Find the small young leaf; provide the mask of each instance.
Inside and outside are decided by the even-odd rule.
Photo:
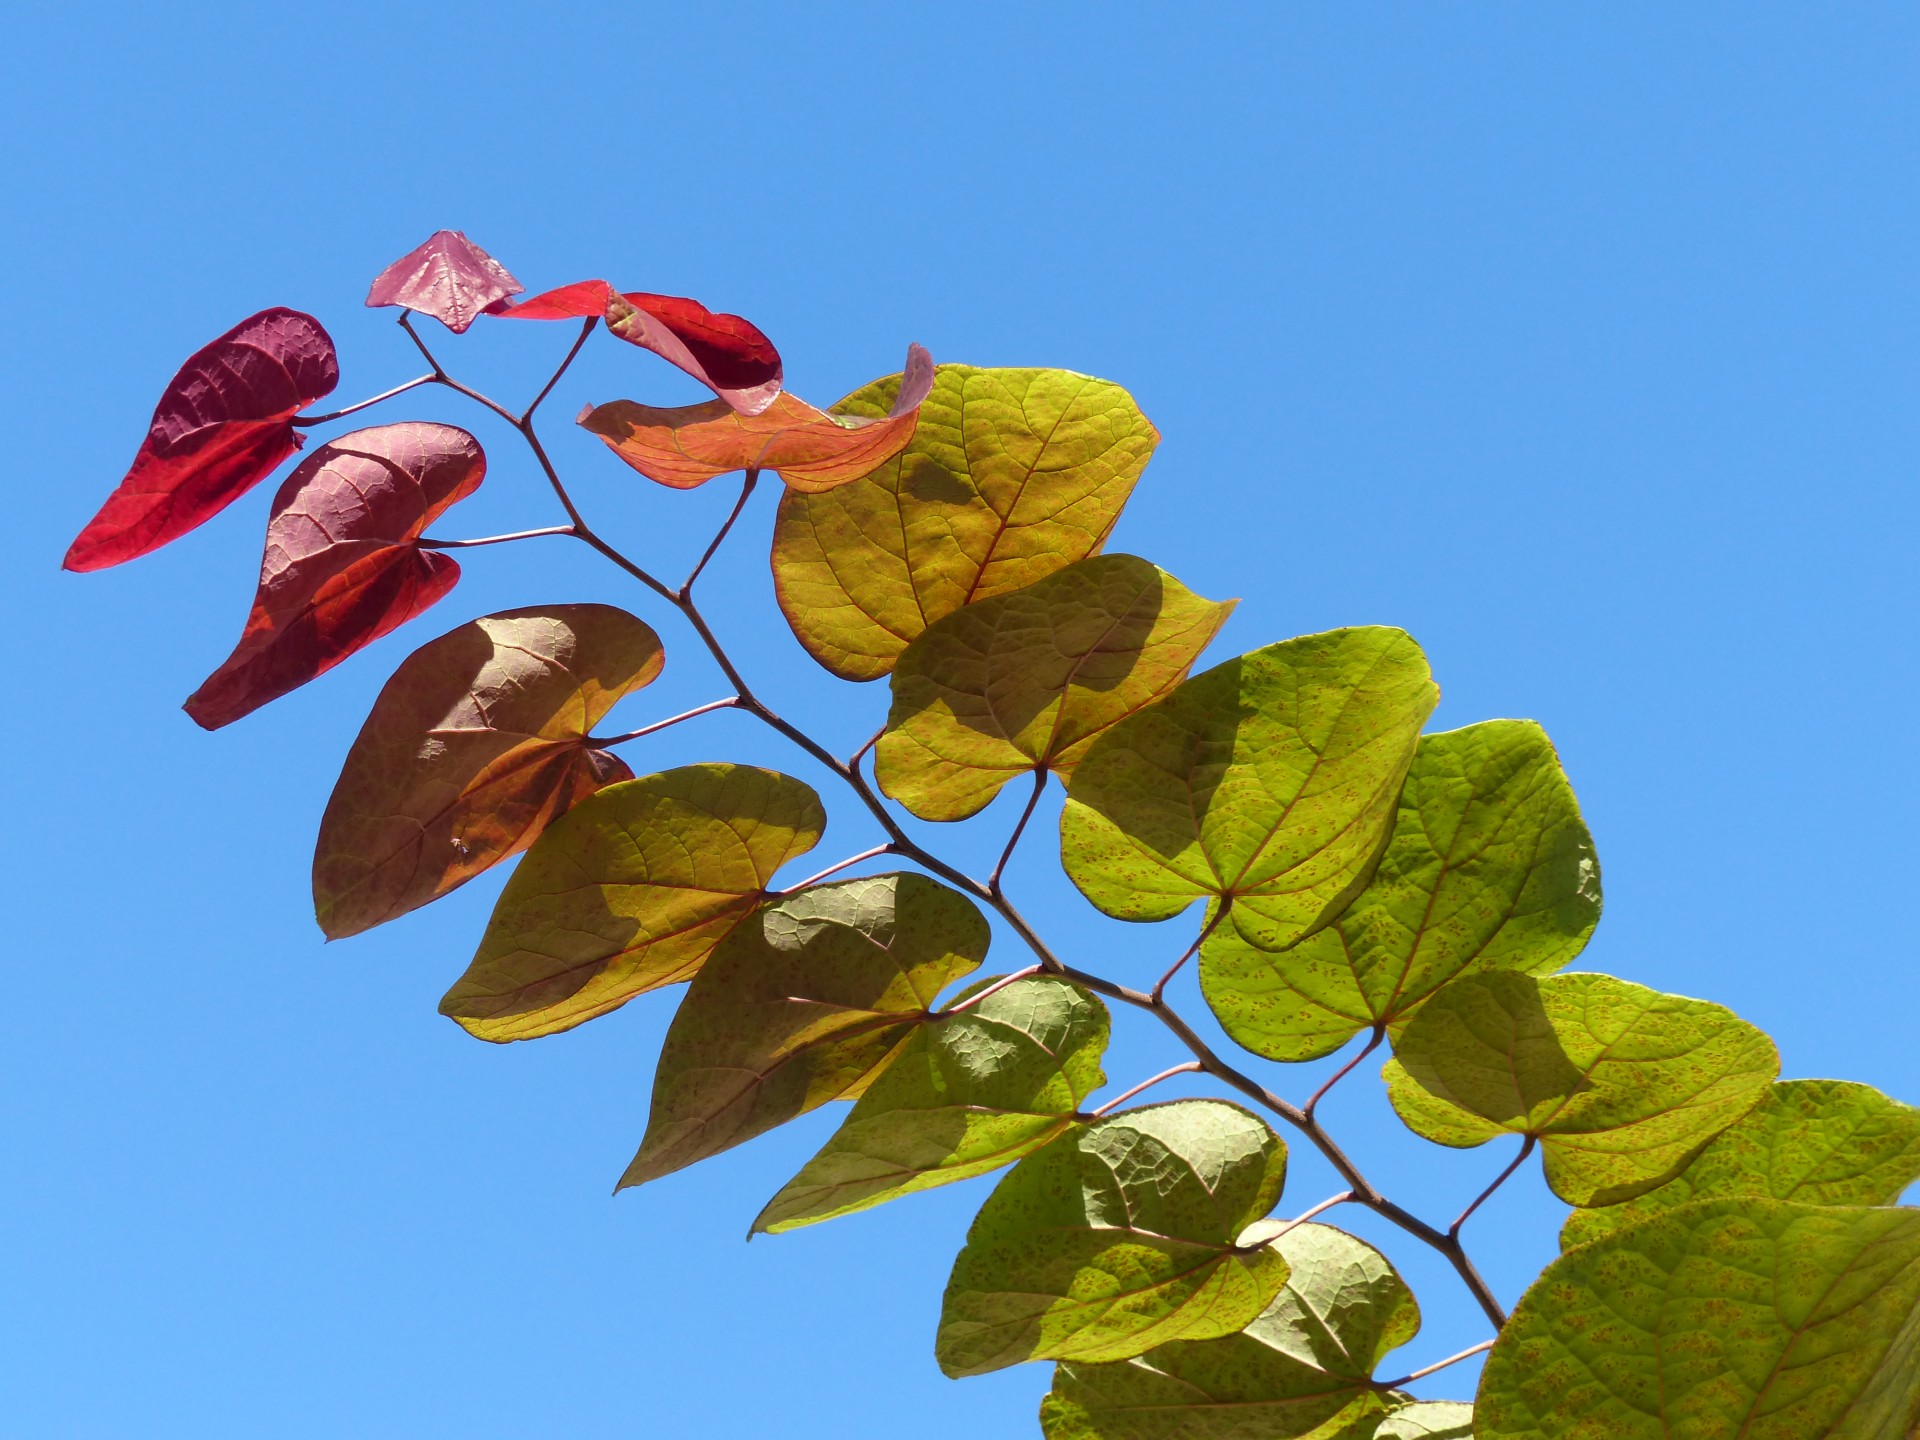
[[[786,492],[776,522],[772,559],[777,597],[798,639],[821,664],[844,679],[867,680],[887,674],[904,647],[928,625],[968,604],[1019,589],[1099,550],[1159,438],[1123,388],[1059,370],[1000,370],[939,366],[911,442],[903,452],[860,480],[819,495]],[[896,405],[900,382],[889,378],[865,387],[834,407],[837,413],[881,418]]]
[[[618,1188],[650,1181],[732,1147],[833,1099],[858,1097],[930,1011],[941,989],[980,965],[991,937],[986,919],[967,897],[918,874],[899,873],[818,885],[773,903],[733,932],[696,977],[667,1034],[658,1066],[646,1135]]]
[[[1576,1210],[1567,1220],[1560,1239],[1564,1248],[1585,1243],[1697,1199],[1752,1196],[1825,1205],[1889,1205],[1920,1177],[1920,1110],[1893,1100],[1867,1085],[1833,1080],[1800,1080],[1775,1083],[1764,1103],[1719,1135],[1675,1179],[1627,1203],[1602,1209]]]
[[[958,1378],[1038,1358],[1092,1362],[1125,1360],[1169,1341],[1211,1338],[1236,1332],[1263,1311],[1287,1280],[1287,1262],[1276,1248],[1239,1239],[1278,1200],[1286,1168],[1286,1146],[1262,1121],[1234,1104],[1192,1099],[1117,1112],[1064,1136],[1024,1159],[1001,1181],[974,1221],[945,1293],[935,1352],[945,1374]]]
[[[1475,1408],[1470,1404],[1451,1401],[1419,1401],[1398,1408],[1385,1417],[1373,1431],[1369,1440],[1474,1440],[1473,1416]]]
[[[596,279],[567,284],[531,297],[521,302],[504,305],[493,313],[500,318],[548,321],[566,319],[603,318],[616,292],[608,281]]]
[[[1618,1204],[1666,1182],[1711,1140],[1763,1101],[1779,1068],[1778,1052],[1765,1034],[1719,1005],[1658,992],[1604,975],[1585,973],[1537,978],[1498,970],[1461,980],[1437,993],[1407,1024],[1384,1071],[1393,1105],[1410,1129],[1440,1144],[1472,1148],[1504,1133],[1537,1137],[1549,1186],[1569,1204],[1589,1206]]]
[[[679,768],[606,787],[578,804],[545,830],[505,885],[473,962],[441,1002],[440,1010],[480,1039],[498,1042],[534,1038],[570,1029],[648,991],[692,978],[723,938],[760,905],[779,866],[813,848],[826,824],[817,794],[801,781],[777,772],[736,765],[705,764]]]
[[[1903,1440],[1920,1420],[1920,1211],[1890,1208],[1837,1208],[1742,1197],[1696,1201],[1564,1254],[1549,1266],[1521,1301],[1486,1362],[1476,1406],[1475,1435],[1486,1440]]]
[[[1045,769],[1067,776],[1099,734],[1178,685],[1234,606],[1202,599],[1148,561],[1116,554],[1083,559],[1028,587],[966,606],[929,626],[902,651],[892,676],[892,708],[874,757],[880,788],[920,818],[954,822],[980,811],[1014,775]]]
[[[1109,1033],[1109,1015],[1100,1000],[1062,980],[1039,976],[1010,983],[965,1011],[916,1029],[899,1055],[861,1096],[839,1131],[764,1208],[752,1227],[755,1233],[777,1233],[858,1211],[901,1196],[991,1172],[1045,1145],[1071,1128],[1085,1099],[1106,1081],[1099,1064]]]
[[[479,487],[487,466],[479,443],[466,431],[446,425],[411,422],[356,431],[320,447],[292,472],[273,501],[257,595],[235,651],[184,705],[189,715],[205,729],[219,728],[309,681],[428,608],[454,587],[461,569],[451,557],[416,544],[432,519]]]
[[[439,230],[418,247],[387,267],[372,283],[365,303],[369,308],[400,307],[435,317],[455,333],[463,333],[481,313],[496,313],[511,296],[525,289],[500,263],[459,231]]]
[[[1539,974],[1559,969],[1583,949],[1600,916],[1600,884],[1592,842],[1550,742],[1532,721],[1495,720],[1420,739],[1400,799],[1392,837],[1369,886],[1333,924],[1280,954],[1259,949],[1222,926],[1201,947],[1201,985],[1224,1030],[1241,1045],[1272,1060],[1301,1061],[1327,1055],[1373,1024],[1397,1026],[1439,988],[1462,974],[1497,968]]]
[[[490,866],[527,847],[556,816],[608,783],[633,778],[621,759],[585,743],[593,728],[621,697],[652,682],[663,666],[661,643],[647,624],[615,607],[582,603],[509,611],[470,622],[422,647],[404,662],[383,689],[347,758],[322,820],[313,869],[316,916],[329,939],[356,934],[438,898]]]
[[[129,473],[69,548],[63,563],[67,570],[92,572],[150,552],[193,529],[248,491],[302,445],[302,437],[291,421],[296,412],[333,391],[339,376],[333,341],[315,318],[297,311],[275,307],[252,316],[194,354],[166,386]]]
[[[1422,725],[1439,695],[1419,647],[1397,628],[1363,627],[1307,636],[1269,646],[1210,669],[1102,734],[1074,771],[1061,823],[1063,861],[1071,879],[1094,905],[1115,918],[1144,921],[1172,918],[1202,897],[1231,900],[1230,919],[1246,940],[1272,950],[1294,944],[1339,914],[1365,884],[1387,838],[1397,797]]]

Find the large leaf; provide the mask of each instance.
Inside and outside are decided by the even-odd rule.
[[[753,1231],[777,1233],[861,1210],[904,1195],[991,1172],[1049,1143],[1072,1127],[1086,1098],[1105,1082],[1100,1063],[1108,1038],[1109,1016],[1101,1001],[1062,980],[1038,977],[1011,982],[964,1011],[917,1029],[899,1055],[862,1095],[837,1133],[767,1205],[754,1223]]]
[[[1566,974],[1542,979],[1499,970],[1467,978],[1442,990],[1409,1021],[1384,1072],[1394,1107],[1412,1130],[1443,1145],[1473,1147],[1505,1133],[1537,1137],[1549,1186],[1569,1204],[1590,1206],[1620,1203],[1667,1181],[1717,1135],[1761,1103],[1779,1070],[1779,1054],[1765,1034],[1724,1008],[1597,974]]]
[[[1419,1309],[1410,1290],[1379,1251],[1334,1227],[1310,1223],[1290,1227],[1272,1244],[1288,1263],[1288,1280],[1272,1303],[1240,1332],[1215,1339],[1169,1343],[1128,1361],[1103,1365],[1062,1364],[1040,1412],[1046,1440],[1364,1440],[1396,1403],[1371,1377],[1385,1355],[1411,1339],[1419,1330]]]
[[[372,283],[365,304],[370,307],[402,307],[435,317],[455,333],[463,333],[481,313],[496,313],[510,296],[525,289],[499,262],[459,231],[441,230],[382,271]]]
[[[316,916],[329,939],[355,934],[434,900],[527,845],[560,813],[608,783],[633,778],[624,761],[587,743],[592,729],[621,697],[652,682],[664,663],[659,638],[644,622],[616,607],[581,603],[509,611],[472,621],[418,649],[387,682],[350,751],[323,816],[313,866]]]
[[[940,366],[907,450],[859,481],[816,496],[788,491],[779,509],[772,555],[776,594],[796,635],[815,658],[842,678],[864,680],[886,675],[907,643],[935,621],[969,604],[1024,587],[1100,548],[1159,439],[1157,433],[1120,386],[1064,371]],[[895,405],[899,382],[889,378],[863,388],[834,408],[848,415],[882,417]]]
[[[745,766],[708,764],[685,767],[608,786],[578,804],[545,830],[507,881],[474,959],[439,1007],[476,1037],[492,1041],[528,1039],[570,1029],[644,992],[692,978],[727,934],[760,905],[779,866],[814,847],[826,820],[816,792],[792,776]]]
[[[1308,1060],[1333,1052],[1363,1028],[1398,1025],[1440,987],[1463,974],[1494,968],[1540,974],[1558,969],[1581,952],[1601,912],[1599,874],[1589,834],[1550,742],[1532,721],[1496,720],[1420,739],[1400,799],[1392,837],[1369,886],[1333,924],[1283,953],[1262,951],[1223,926],[1202,945],[1201,985],[1226,1033],[1253,1052],[1282,1061]]]
[[[857,1096],[930,1012],[942,988],[980,965],[991,937],[986,919],[967,897],[918,874],[898,873],[815,886],[770,905],[732,933],[695,978],[663,1044],[644,1141],[619,1182],[622,1188],[660,1177],[736,1145],[832,1099]]]
[[[1236,1332],[1267,1307],[1287,1278],[1287,1262],[1275,1248],[1240,1237],[1271,1208],[1282,1190],[1286,1147],[1263,1122],[1235,1104],[1191,1099],[1120,1112],[1078,1129],[1024,1159],[1001,1181],[977,1216],[947,1286],[936,1344],[940,1366],[950,1376],[977,1374],[1035,1358],[1095,1362],[1125,1360],[1169,1341],[1210,1338]]]
[[[1894,1203],[1920,1176],[1920,1110],[1893,1100],[1867,1085],[1835,1080],[1800,1080],[1775,1083],[1764,1103],[1719,1135],[1675,1179],[1621,1206],[1574,1211],[1560,1236],[1564,1247],[1585,1243],[1697,1199],[1750,1196],[1827,1205],[1884,1205]]]
[[[1482,1374],[1475,1415],[1478,1440],[1905,1440],[1920,1420],[1920,1211],[1888,1208],[1835,1208],[1746,1197],[1697,1201],[1560,1256],[1528,1291],[1495,1345]]]
[[[298,410],[333,391],[339,376],[333,340],[315,318],[291,309],[271,308],[250,317],[194,354],[166,387],[128,474],[70,547],[63,562],[70,571],[93,571],[149,553],[201,524],[257,484],[303,444],[292,418]]]
[[[1231,901],[1232,923],[1253,944],[1278,949],[1296,942],[1339,914],[1365,884],[1387,838],[1400,786],[1437,693],[1420,647],[1397,628],[1363,627],[1307,636],[1269,646],[1210,669],[1106,732],[1087,753],[1072,777],[1061,824],[1063,860],[1071,879],[1094,905],[1115,918],[1142,921],[1170,919],[1204,896]]]
[[[207,730],[224,726],[316,677],[437,602],[457,583],[461,568],[451,557],[416,544],[434,518],[478,487],[487,469],[479,443],[463,429],[413,421],[354,432],[321,446],[292,472],[273,501],[257,595],[235,651],[184,705],[189,715]]]
[[[922,819],[961,820],[985,807],[1012,776],[1041,769],[1068,775],[1100,733],[1177,686],[1234,605],[1204,600],[1149,562],[1132,556],[1116,555],[1084,559],[1025,588],[969,605],[936,622],[905,647],[892,674],[892,709],[874,758],[880,788]]]

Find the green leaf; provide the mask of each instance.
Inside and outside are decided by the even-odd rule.
[[[868,680],[887,674],[906,644],[934,622],[968,604],[1020,589],[1100,549],[1159,438],[1123,388],[1067,371],[941,365],[908,448],[865,477],[822,494],[786,493],[779,508],[771,557],[778,601],[799,640],[818,661],[843,679]],[[878,418],[888,414],[901,380],[893,376],[860,389],[834,408],[842,414]]]
[[[1273,1060],[1298,1061],[1325,1056],[1376,1023],[1395,1028],[1442,986],[1464,974],[1497,969],[1539,974],[1557,970],[1582,951],[1600,916],[1600,883],[1592,842],[1553,749],[1542,729],[1528,721],[1498,720],[1421,738],[1402,790],[1391,839],[1371,883],[1333,924],[1280,954],[1257,948],[1222,926],[1202,946],[1200,980],[1206,998],[1225,1031],[1243,1047]]]
[[[1557,1195],[1574,1205],[1609,1205],[1629,1199],[1669,1180],[1715,1136],[1762,1102],[1779,1068],[1779,1055],[1766,1035],[1719,1005],[1672,995],[1596,973],[1539,978],[1498,971],[1466,978],[1442,990],[1409,1021],[1384,1072],[1393,1106],[1413,1131],[1442,1144],[1470,1148],[1502,1134],[1531,1135],[1540,1141],[1547,1181]]]
[[[385,685],[346,759],[322,821],[312,870],[316,915],[329,939],[356,934],[434,900],[530,844],[557,815],[606,784],[633,777],[621,759],[585,744],[593,728],[622,697],[650,683],[663,668],[659,637],[643,621],[613,606],[580,603],[523,609],[482,617],[431,641],[409,656]]]
[[[503,889],[475,958],[439,1008],[477,1037],[492,1041],[526,1039],[563,1031],[615,1008],[640,993],[691,978],[719,942],[760,904],[777,869],[816,844],[826,820],[816,793],[801,781],[777,772],[742,766],[711,764],[685,767],[610,786],[577,805],[541,835]]]
[[[1031,1359],[1109,1361],[1129,1358],[1168,1341],[1230,1335],[1260,1314],[1286,1281],[1287,1263],[1277,1250],[1238,1238],[1276,1202],[1285,1178],[1286,1146],[1263,1122],[1236,1105],[1195,1099],[1118,1112],[1070,1133],[1023,1160],[1001,1181],[976,1218],[946,1289],[936,1348],[939,1364],[950,1377],[979,1374]]]
[[[655,1078],[651,1112],[642,1145],[621,1179],[619,1189],[660,1177],[736,1145],[833,1099],[855,1097],[880,1072],[951,981],[976,969],[988,950],[989,925],[970,899],[923,876],[901,873],[813,886],[768,906],[728,936],[691,985],[665,1039]]]
[[[905,647],[894,670],[889,723],[875,750],[875,771],[882,790],[922,819],[963,820],[988,804],[1011,777],[1043,768],[1067,776],[1097,735],[1177,686],[1233,608],[1231,604],[1206,601],[1148,562],[1130,555],[1090,557],[1015,592],[973,603],[933,624]]]
[[[1480,1383],[1476,1420],[1478,1440],[1901,1440],[1920,1422],[1920,1211],[1889,1208],[1834,1208],[1744,1197],[1697,1201],[1561,1255],[1528,1291],[1491,1352]]]
[[[1423,724],[1439,695],[1419,647],[1399,629],[1362,626],[1274,644],[1208,670],[1101,735],[1074,772],[1062,821],[1062,856],[1071,879],[1094,905],[1115,918],[1140,921],[1170,919],[1204,896],[1231,899],[1231,921],[1247,941],[1274,950],[1295,943],[1339,914],[1364,886],[1388,836],[1396,800]]]
[[[1290,1267],[1287,1281],[1272,1303],[1239,1333],[1213,1339],[1169,1343],[1128,1361],[1106,1364],[1062,1364],[1040,1412],[1046,1440],[1283,1440],[1310,1436],[1317,1440],[1367,1440],[1393,1402],[1371,1375],[1384,1356],[1416,1335],[1421,1320],[1413,1295],[1386,1259],[1369,1245],[1330,1226],[1308,1223],[1287,1229],[1272,1243]]]
[[[899,1055],[861,1096],[837,1134],[763,1209],[752,1230],[774,1234],[861,1210],[904,1195],[985,1174],[1036,1150],[1076,1125],[1081,1104],[1106,1081],[1100,1063],[1110,1031],[1108,1011],[1098,999],[1057,978],[1035,977],[1010,983],[963,1012],[916,1029]]]
[[[1675,1179],[1625,1204],[1596,1210],[1575,1210],[1560,1235],[1563,1248],[1584,1243],[1697,1199],[1746,1195],[1827,1205],[1882,1205],[1894,1203],[1920,1176],[1920,1110],[1893,1100],[1867,1085],[1833,1080],[1800,1080],[1775,1083],[1763,1104],[1719,1135]]]
[[[1381,1422],[1372,1434],[1372,1440],[1473,1440],[1473,1405],[1450,1401],[1420,1401],[1396,1409]]]

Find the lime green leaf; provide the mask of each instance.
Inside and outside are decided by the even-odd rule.
[[[1498,970],[1459,981],[1436,994],[1408,1023],[1384,1072],[1393,1106],[1413,1131],[1442,1144],[1468,1148],[1505,1133],[1539,1138],[1547,1181],[1558,1196],[1574,1205],[1609,1205],[1629,1199],[1669,1180],[1715,1136],[1762,1102],[1779,1068],[1778,1053],[1766,1035],[1719,1005],[1672,995],[1599,974],[1566,974],[1542,979]]]
[[[477,1037],[495,1042],[532,1038],[572,1028],[650,990],[691,978],[721,939],[760,904],[775,871],[816,844],[826,820],[816,793],[803,782],[777,772],[742,766],[710,764],[685,767],[610,786],[580,803],[545,831],[508,880],[470,968],[443,998],[440,1009]]]
[[[987,806],[1010,777],[1042,768],[1067,776],[1097,735],[1177,686],[1233,607],[1199,598],[1166,573],[1136,556],[1113,555],[1084,559],[1023,589],[972,604],[934,623],[907,646],[893,671],[891,715],[875,752],[876,774],[882,790],[922,819],[961,820]]]
[[[1450,1401],[1421,1401],[1397,1409],[1385,1418],[1372,1433],[1372,1440],[1473,1440],[1473,1405]]]
[[[1744,1195],[1828,1205],[1881,1205],[1894,1203],[1920,1176],[1920,1110],[1893,1100],[1867,1085],[1835,1080],[1799,1080],[1776,1083],[1764,1102],[1707,1146],[1678,1177],[1623,1205],[1572,1213],[1560,1236],[1564,1247],[1581,1244],[1696,1199]]]
[[[1030,1359],[1105,1361],[1126,1359],[1171,1340],[1209,1338],[1237,1331],[1262,1311],[1286,1281],[1286,1261],[1264,1243],[1239,1244],[1241,1234],[1272,1207],[1283,1188],[1286,1146],[1263,1122],[1234,1104],[1197,1099],[1121,1111],[1070,1133],[1021,1161],[1001,1182],[977,1216],[947,1286],[936,1344],[938,1362],[950,1377],[982,1373]]]
[[[1168,1343],[1129,1361],[1106,1364],[1062,1364],[1040,1412],[1046,1440],[1275,1440],[1310,1436],[1317,1440],[1368,1440],[1393,1402],[1371,1376],[1383,1357],[1418,1333],[1420,1312],[1409,1289],[1378,1250],[1332,1227],[1308,1223],[1287,1229],[1273,1244],[1289,1265],[1289,1278],[1273,1302],[1241,1332],[1214,1339]]]
[[[1283,953],[1261,950],[1222,926],[1202,945],[1201,986],[1227,1034],[1258,1055],[1287,1062],[1319,1058],[1375,1024],[1397,1026],[1443,985],[1463,974],[1498,969],[1538,974],[1560,969],[1582,950],[1600,917],[1599,873],[1589,835],[1549,740],[1533,722],[1498,720],[1421,738],[1401,794],[1392,836],[1371,883],[1333,924]]]
[[[1249,942],[1274,950],[1295,943],[1339,914],[1365,884],[1388,836],[1396,800],[1423,724],[1439,695],[1419,647],[1399,629],[1362,626],[1274,644],[1208,670],[1101,735],[1075,770],[1062,820],[1063,859],[1071,879],[1095,906],[1118,919],[1145,921],[1172,918],[1201,897],[1230,898],[1232,923]]]
[[[642,1144],[620,1181],[621,1188],[657,1178],[736,1145],[832,1099],[858,1096],[930,1012],[941,988],[980,965],[989,944],[989,925],[970,899],[918,874],[891,874],[815,886],[771,904],[731,934],[696,977],[668,1032],[657,1069],[650,1117]]]
[[[866,681],[888,673],[905,645],[935,621],[971,603],[1024,587],[1100,549],[1159,438],[1123,388],[1067,371],[941,365],[908,448],[865,477],[822,494],[786,493],[779,508],[771,557],[778,601],[797,637],[815,658],[840,677]],[[842,414],[879,419],[889,413],[901,380],[893,376],[860,389],[834,408]]]
[[[1518,1306],[1483,1369],[1475,1417],[1478,1440],[1891,1440],[1904,1440],[1920,1419],[1920,1211],[1890,1208],[1832,1208],[1743,1197],[1697,1201],[1564,1254],[1549,1266]]]
[[[901,1052],[858,1100],[844,1124],[821,1151],[771,1200],[754,1223],[754,1231],[777,1233],[858,1211],[907,1194],[988,1173],[1043,1146],[1075,1126],[1082,1102],[1106,1081],[1099,1063],[1108,1039],[1109,1015],[1100,1000],[1061,980],[1037,976],[1008,984],[963,1012],[916,1029]]]

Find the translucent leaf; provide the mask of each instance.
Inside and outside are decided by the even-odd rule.
[[[769,905],[727,937],[695,979],[666,1036],[655,1079],[651,1112],[642,1145],[619,1182],[622,1188],[660,1177],[745,1141],[830,1100],[858,1095],[926,1017],[943,987],[977,968],[987,951],[990,927],[968,898],[919,874],[891,874],[815,886]]]
[[[1372,1433],[1371,1440],[1473,1440],[1473,1405],[1450,1401],[1419,1401],[1396,1409],[1383,1419]]]
[[[1410,1129],[1441,1144],[1470,1148],[1504,1133],[1538,1137],[1550,1188],[1571,1205],[1617,1204],[1667,1181],[1715,1136],[1762,1102],[1779,1068],[1779,1055],[1766,1035],[1724,1008],[1597,974],[1568,974],[1539,979],[1509,972],[1492,972],[1459,981],[1440,992],[1408,1023],[1384,1072],[1393,1105]]]
[[[921,818],[949,821],[967,818],[988,804],[1011,777],[1041,768],[1067,775],[1099,734],[1176,686],[1232,610],[1232,604],[1206,601],[1145,560],[1116,554],[1085,559],[1020,590],[974,603],[936,622],[905,647],[892,674],[892,710],[874,756],[881,789]]]
[[[1170,919],[1204,896],[1232,899],[1232,922],[1247,941],[1273,949],[1293,944],[1339,914],[1365,884],[1387,839],[1400,786],[1438,692],[1419,647],[1399,629],[1363,627],[1307,636],[1269,646],[1210,669],[1103,734],[1074,771],[1061,824],[1063,860],[1071,879],[1094,905],[1115,918],[1140,921]]]
[[[455,333],[463,333],[480,314],[499,310],[508,297],[525,289],[491,254],[469,241],[461,231],[439,230],[418,247],[390,265],[374,280],[365,303],[370,307],[402,307],[435,317]]]
[[[974,1375],[1031,1359],[1110,1361],[1128,1359],[1169,1341],[1210,1338],[1238,1331],[1267,1307],[1287,1278],[1287,1263],[1276,1249],[1239,1239],[1277,1200],[1285,1178],[1286,1146],[1263,1122],[1234,1104],[1197,1099],[1121,1111],[1070,1133],[1021,1161],[1000,1183],[977,1216],[947,1286],[936,1344],[940,1366],[950,1376]]]
[[[1400,797],[1392,838],[1368,887],[1332,925],[1282,953],[1261,950],[1223,926],[1202,946],[1201,983],[1206,999],[1230,1037],[1267,1058],[1297,1062],[1324,1056],[1376,1023],[1395,1027],[1444,984],[1464,974],[1497,968],[1541,975],[1563,967],[1583,949],[1600,916],[1600,883],[1592,842],[1552,747],[1541,728],[1528,721],[1498,720],[1421,738]]]
[[[1059,979],[1036,977],[1010,983],[968,1009],[915,1031],[899,1055],[862,1095],[838,1133],[762,1210],[753,1231],[778,1233],[874,1206],[900,1196],[991,1172],[1052,1141],[1076,1124],[1081,1105],[1106,1080],[1099,1065],[1109,1033],[1109,1015],[1100,1000]]]

